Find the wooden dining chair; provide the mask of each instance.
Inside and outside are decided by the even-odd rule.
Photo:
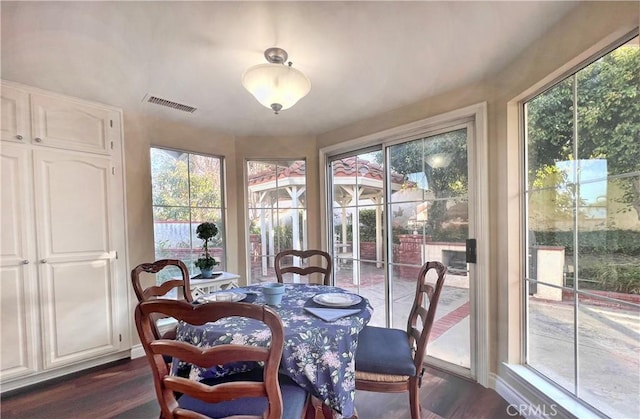
[[[423,363],[429,336],[433,325],[438,302],[444,283],[447,269],[441,262],[427,262],[422,267],[418,275],[415,298],[408,320],[406,330],[366,326],[359,334],[355,359],[356,377],[356,389],[377,392],[400,392],[409,391],[411,415],[412,419],[420,419],[419,390],[424,372]],[[438,275],[434,286],[427,283],[427,275],[434,270]],[[423,304],[425,297],[429,304],[426,310]]]
[[[282,321],[276,312],[266,306],[243,303],[221,302],[193,305],[183,301],[158,299],[139,303],[135,311],[135,321],[139,336],[152,370],[157,399],[160,405],[162,418],[187,417],[191,418],[202,417],[221,418],[231,416],[251,417],[271,419],[301,419],[305,413],[309,393],[291,381],[279,376],[278,372],[284,344],[284,333]],[[229,317],[241,317],[259,320],[270,329],[271,340],[269,348],[238,344],[224,344],[203,348],[182,341],[158,339],[154,332],[153,317],[158,315],[169,316],[191,325],[200,325]],[[170,356],[202,368],[209,368],[233,362],[263,362],[263,368],[244,373],[233,374],[223,378],[204,380],[200,382],[181,377],[170,375],[170,367],[163,361],[163,356]]]
[[[131,279],[133,288],[139,303],[140,302],[148,301],[166,296],[172,290],[176,289],[178,298],[184,299],[188,302],[193,302],[190,286],[190,278],[188,270],[186,266],[182,261],[175,259],[163,259],[150,263],[142,263],[135,267],[131,272]],[[168,267],[177,267],[180,271],[181,275],[181,279],[173,279],[166,281],[160,285],[153,285],[145,288],[141,284],[141,273],[156,274]],[[164,333],[163,338],[171,338],[175,337],[175,326]],[[157,338],[161,337],[160,333],[155,322],[160,318],[156,318],[154,323],[155,327],[155,333]]]
[[[275,271],[278,282],[283,283],[294,274],[306,276],[310,283],[318,283],[322,285],[331,285],[332,265],[331,257],[328,253],[321,250],[296,250],[290,249],[279,252],[275,258]],[[292,265],[293,257],[298,257],[301,261],[301,266]],[[320,264],[306,264],[315,258],[320,258]],[[318,276],[321,281],[314,281]]]

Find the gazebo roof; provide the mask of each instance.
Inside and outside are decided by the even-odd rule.
[[[334,172],[334,178],[361,178],[379,181],[381,186],[384,176],[384,169],[380,164],[352,156],[333,162]],[[405,179],[404,175],[396,173],[392,173],[392,184],[402,185]]]
[[[377,163],[353,156],[338,160],[333,163],[333,182],[336,187],[334,193],[337,200],[350,197],[349,193],[343,188],[358,186],[361,198],[365,199],[381,195],[383,187],[384,170],[382,166]],[[294,185],[304,185],[305,181],[306,166],[304,161],[295,161],[288,167],[269,168],[249,176],[249,192],[255,192],[275,190],[277,186],[281,188]],[[392,173],[391,190],[399,190],[405,181],[405,176],[397,173]]]
[[[291,183],[291,178],[303,179],[303,182],[294,182],[297,184],[304,184],[304,179],[306,170],[304,161],[294,161],[292,164],[286,167],[282,166],[277,166],[277,171],[273,168],[269,168],[253,174],[249,176],[248,181],[250,190],[264,190],[264,187],[259,187],[259,185],[268,184],[272,184],[274,188],[277,179],[279,186],[287,185]],[[252,188],[252,186],[256,186],[256,188]]]

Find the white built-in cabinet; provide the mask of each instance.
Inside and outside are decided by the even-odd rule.
[[[111,107],[56,94],[10,82],[1,81],[1,173],[0,324],[1,328],[0,377],[4,391],[126,356],[130,347],[127,267],[121,111]]]

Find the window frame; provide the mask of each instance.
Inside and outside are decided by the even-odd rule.
[[[189,187],[189,206],[184,208],[189,208],[189,225],[192,225],[191,214],[192,210],[212,208],[220,210],[220,222],[218,224],[219,231],[218,235],[223,249],[223,257],[219,260],[221,268],[226,269],[228,259],[226,229],[227,224],[226,183],[226,165],[225,156],[192,151],[176,148],[153,145],[150,145],[149,151],[151,194],[152,222],[155,227],[155,222],[154,209],[157,207],[165,207],[154,205],[153,175],[151,167],[152,165],[152,158],[151,154],[153,149],[172,152],[187,154],[189,159],[194,156],[218,159],[220,167],[220,207],[195,207],[191,206],[191,192]],[[191,276],[197,275],[197,270],[190,261],[181,260],[187,264]],[[198,240],[195,235],[190,235],[191,248],[195,249],[194,245],[198,244],[197,248],[201,248],[200,244],[194,240]],[[157,258],[156,239],[154,226],[154,257]],[[190,169],[188,164],[187,169],[188,180],[191,176]]]
[[[260,163],[270,163],[276,165],[276,171],[281,167],[289,167],[292,162],[304,162],[305,167],[304,178],[305,197],[308,195],[308,170],[309,163],[307,157],[276,157],[272,158],[245,158],[243,164],[244,179],[243,184],[245,192],[245,203],[244,207],[245,217],[245,247],[247,279],[247,285],[261,283],[258,279],[253,277],[252,270],[251,229],[251,224],[250,211],[259,208],[250,207],[250,193],[248,184],[250,175],[249,172],[249,163],[253,162]],[[309,246],[308,198],[305,198],[303,223],[301,225],[302,239],[300,245],[302,250],[307,250]],[[269,265],[269,258],[274,261],[276,254],[270,255],[268,251],[258,256],[261,258],[267,258],[267,265]]]
[[[519,361],[515,363],[507,363],[508,370],[535,386],[552,399],[551,407],[555,409],[559,406],[580,417],[589,414],[595,414],[600,415],[605,413],[578,396],[575,390],[580,385],[577,379],[579,359],[578,355],[579,349],[575,348],[574,371],[574,390],[570,392],[529,364],[529,353],[528,349],[530,341],[528,324],[529,308],[528,283],[535,282],[547,286],[545,282],[527,277],[529,242],[528,222],[529,206],[527,199],[531,191],[528,185],[528,174],[527,119],[526,104],[533,99],[544,94],[566,80],[575,77],[577,73],[640,35],[639,27],[631,31],[600,43],[601,47],[583,58],[579,62],[556,74],[539,87],[534,87],[517,99],[519,171],[520,187],[519,193],[520,197],[519,208],[521,223],[519,227],[519,264],[518,293],[520,300],[515,302],[519,307]],[[577,310],[578,295],[589,295],[589,291],[574,287],[573,291],[575,300],[574,306]],[[573,331],[578,332],[579,324],[574,317]],[[575,336],[573,342],[575,347]],[[563,285],[562,289],[567,288]]]

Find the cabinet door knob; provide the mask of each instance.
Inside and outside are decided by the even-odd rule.
[[[43,141],[41,138],[37,137],[34,139],[34,141],[39,143]]]
[[[18,134],[17,136],[16,134],[16,139],[21,140],[23,139],[23,136]]]
[[[22,264],[26,265],[29,264],[29,260],[24,260],[23,259]]]
[[[47,263],[47,260],[45,259],[41,259],[41,261],[40,262],[44,264],[45,263]]]

